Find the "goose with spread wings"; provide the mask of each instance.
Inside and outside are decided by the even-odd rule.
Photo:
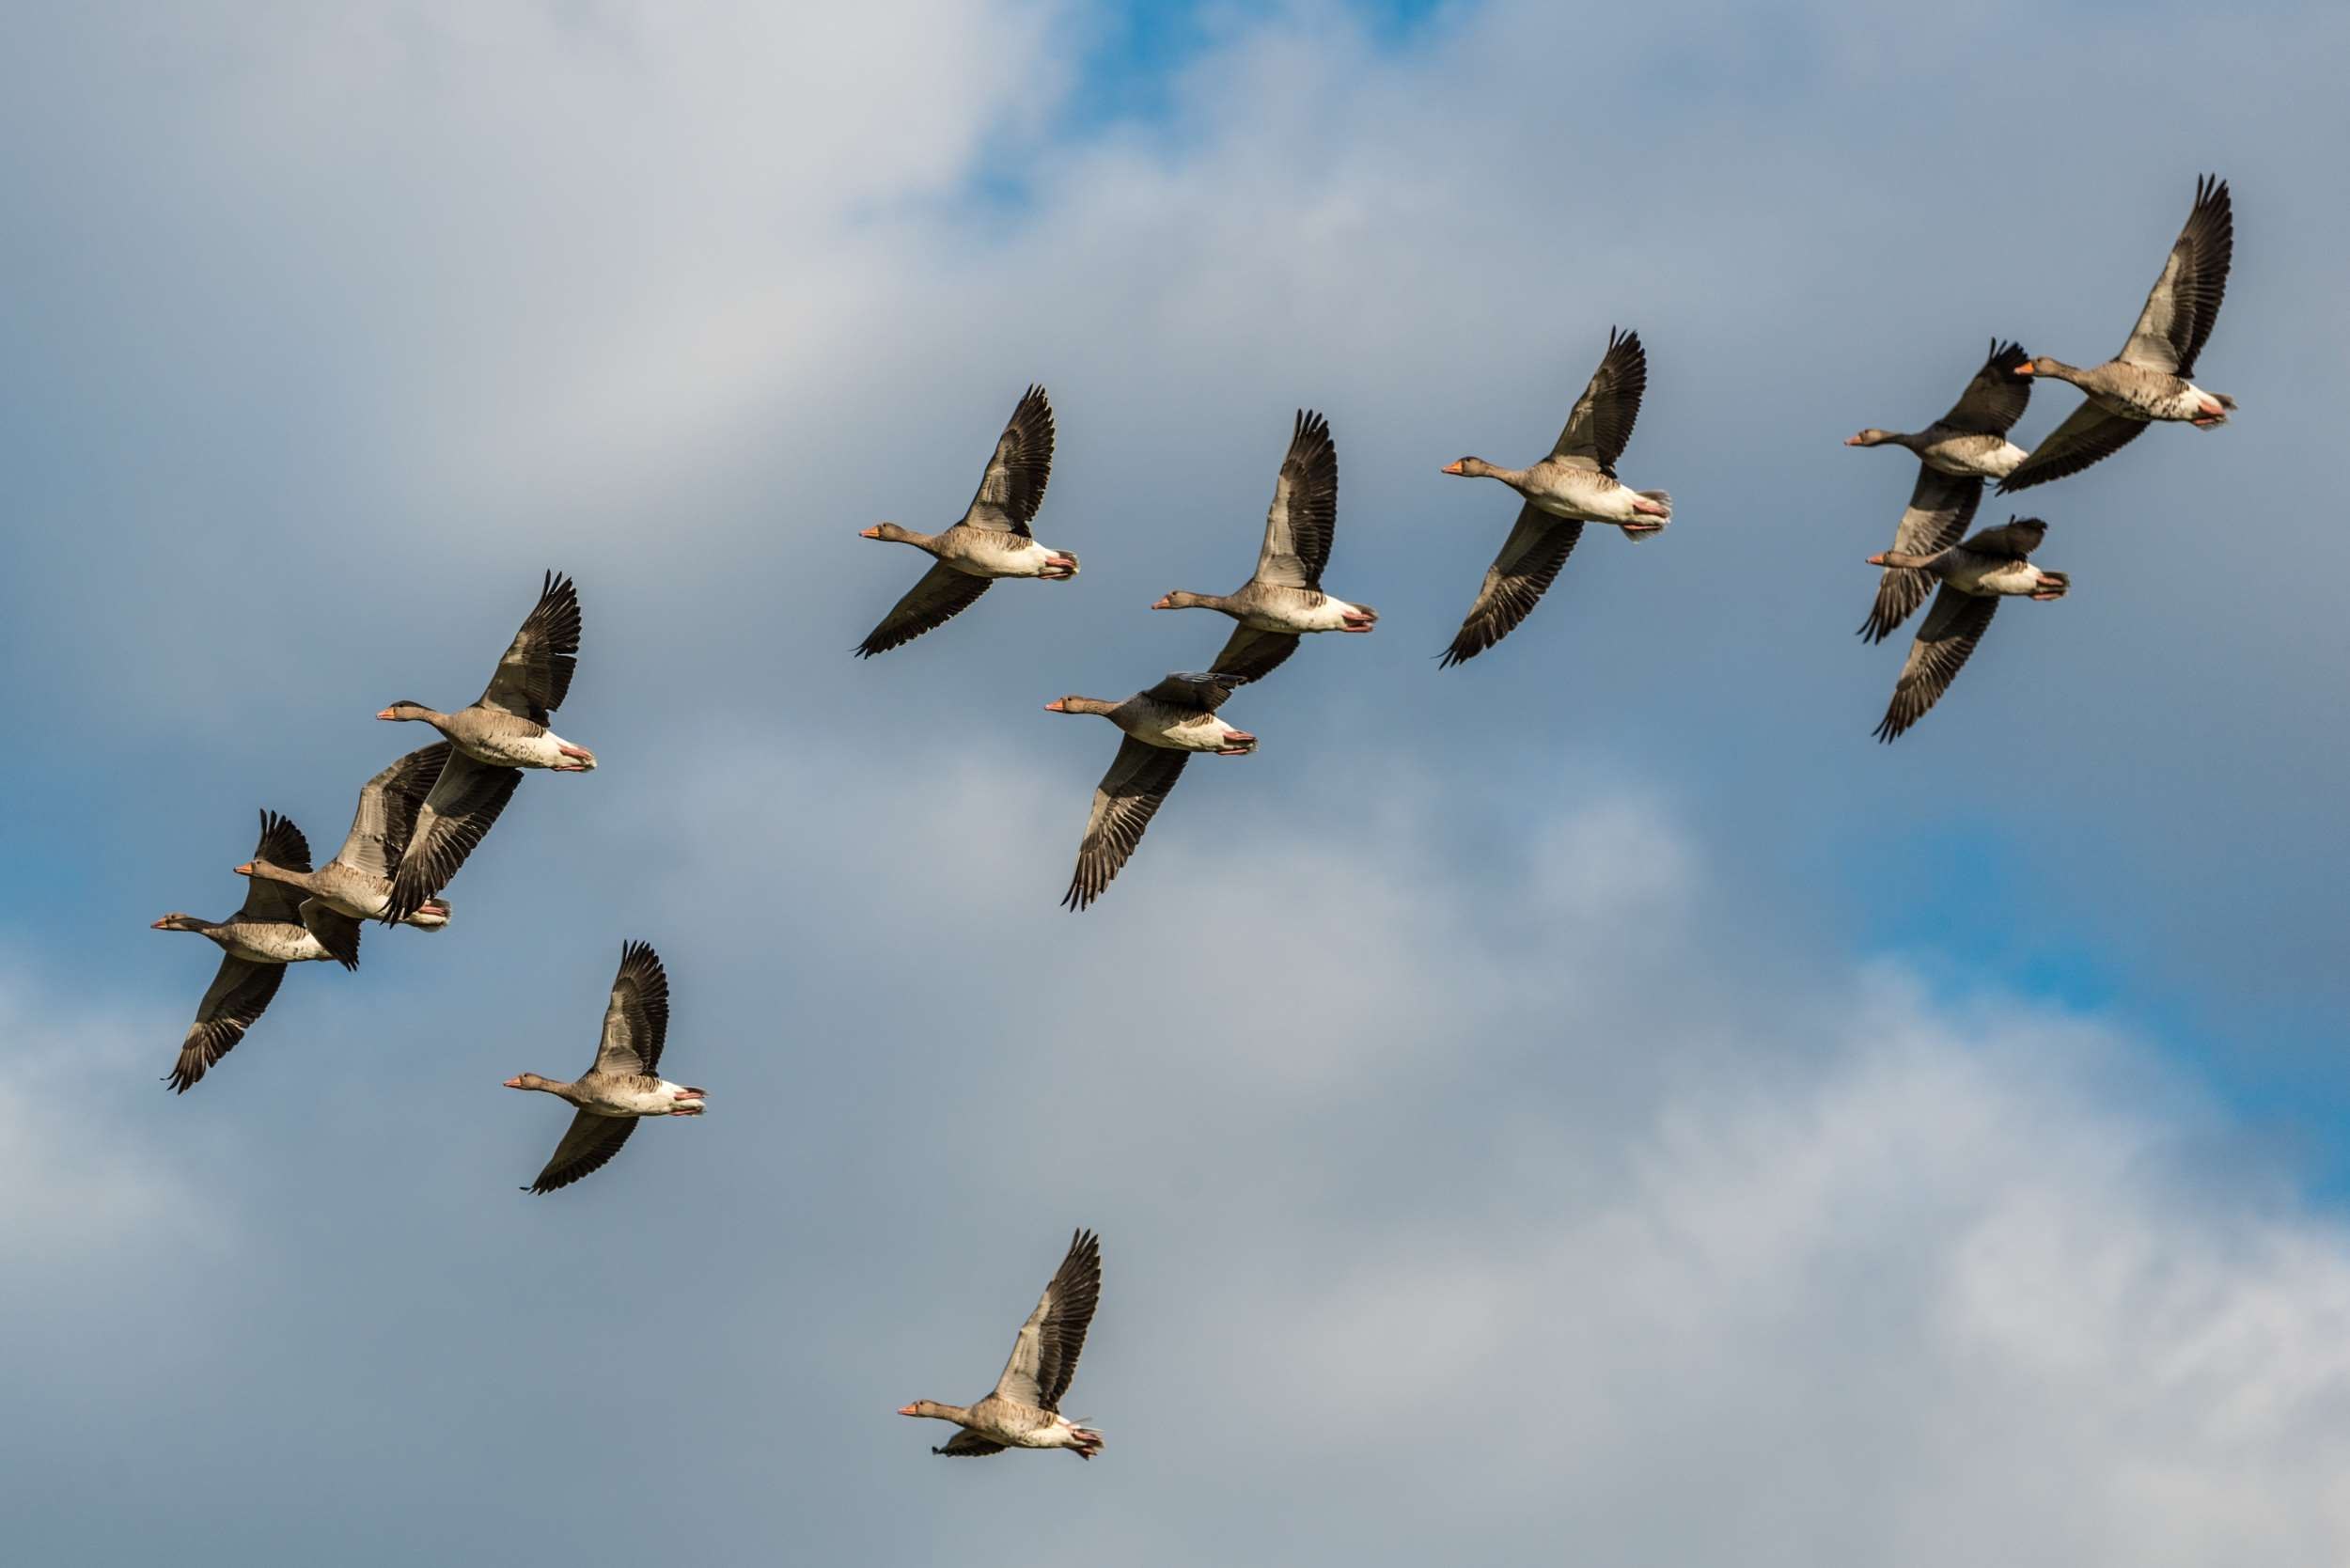
[[[2058,599],[2069,592],[2069,573],[2036,568],[2029,558],[2044,541],[2047,525],[2037,518],[2024,518],[1979,532],[1962,542],[1925,556],[1888,552],[1869,557],[1869,564],[1915,570],[1940,583],[1940,589],[1910,649],[1876,738],[1888,744],[1915,724],[1945,693],[1988,627],[2002,597],[2023,596],[2038,601]]]
[[[2029,359],[2018,344],[1993,340],[1989,355],[1950,410],[1923,431],[1910,433],[1866,428],[1845,441],[1851,447],[1902,446],[1916,454],[1920,466],[1910,500],[1900,520],[1893,550],[1909,555],[1932,555],[1962,541],[1979,505],[1985,478],[2002,478],[2026,460],[2026,451],[2006,437],[2028,405],[2031,383],[2020,370]],[[1888,568],[1881,578],[1875,603],[1859,634],[1872,642],[1884,640],[1924,601],[1933,585],[1930,576],[1912,569]]]
[[[668,982],[659,956],[646,943],[625,943],[621,962],[612,987],[595,1062],[589,1071],[568,1083],[527,1072],[505,1081],[506,1088],[552,1093],[577,1107],[570,1127],[527,1192],[541,1194],[563,1188],[600,1168],[620,1150],[640,1118],[668,1116],[698,1116],[704,1113],[706,1090],[664,1080],[658,1074],[669,1016]]]
[[[497,819],[527,769],[584,773],[597,766],[595,755],[552,732],[547,722],[565,698],[573,677],[581,632],[580,605],[572,579],[551,571],[544,577],[541,595],[510,643],[479,700],[448,714],[413,701],[397,702],[378,713],[379,720],[429,722],[450,743],[445,760],[411,825],[409,839],[391,873],[391,891],[379,919],[405,921],[434,901]]]
[[[1322,591],[1321,578],[1331,549],[1337,508],[1338,461],[1327,421],[1317,412],[1302,410],[1296,415],[1292,442],[1277,477],[1257,569],[1249,581],[1230,596],[1173,590],[1152,604],[1155,610],[1210,607],[1240,622],[1212,667],[1221,673],[1260,680],[1296,651],[1302,635],[1321,632],[1371,633],[1378,618],[1373,609],[1337,599]]]
[[[975,602],[997,577],[1030,577],[1058,582],[1076,576],[1079,567],[1075,555],[1038,543],[1030,529],[1049,478],[1055,438],[1054,417],[1043,386],[1031,384],[1007,423],[965,515],[940,534],[930,535],[886,521],[862,530],[859,537],[913,545],[936,558],[932,567],[895,605],[854,651],[866,659],[896,648],[943,624]]]
[[[921,1399],[900,1408],[901,1416],[949,1420],[963,1429],[932,1453],[950,1456],[986,1456],[1012,1449],[1068,1449],[1088,1461],[1103,1449],[1103,1435],[1083,1422],[1067,1419],[1058,1409],[1073,1375],[1100,1294],[1100,1246],[1094,1232],[1081,1229],[1073,1235],[1067,1253],[1017,1337],[1011,1355],[992,1393],[968,1407]]]
[[[273,1000],[289,964],[330,960],[356,968],[360,928],[358,920],[335,911],[283,881],[257,877],[250,880],[243,906],[226,921],[215,923],[176,911],[153,922],[152,929],[195,933],[208,937],[225,955],[184,1038],[173,1071],[164,1081],[183,1094],[242,1040]],[[304,835],[290,820],[263,809],[254,859],[298,871],[309,870],[310,852]]]
[[[1062,904],[1082,911],[1100,896],[1134,852],[1147,825],[1182,774],[1190,755],[1200,751],[1237,757],[1254,751],[1258,738],[1221,720],[1215,713],[1243,679],[1220,673],[1173,675],[1120,702],[1071,695],[1045,705],[1050,713],[1098,714],[1116,724],[1126,735],[1096,791],[1072,880]]]
[[[446,741],[403,755],[363,785],[349,835],[332,861],[313,870],[277,865],[262,856],[234,868],[238,874],[279,882],[308,895],[337,914],[362,920],[383,917],[391,903],[392,873],[405,851],[430,791],[442,773],[452,748]],[[431,898],[402,918],[402,922],[431,932],[444,928],[449,919],[449,905]]]
[[[2002,494],[2069,476],[2116,453],[2155,421],[2185,422],[2204,431],[2225,424],[2237,406],[2234,398],[2201,388],[2191,379],[2224,297],[2232,253],[2232,212],[2229,186],[2215,176],[2199,180],[2195,202],[2121,354],[2102,365],[2083,369],[2045,356],[2026,363],[2024,373],[2067,381],[2086,394],[2086,401],[2035,447],[2030,456],[1999,483]]]
[[[1493,478],[1526,496],[1515,525],[1487,573],[1473,606],[1440,663],[1447,667],[1474,657],[1499,642],[1526,618],[1557,575],[1589,521],[1613,524],[1634,541],[1653,538],[1672,518],[1670,496],[1664,491],[1634,491],[1618,480],[1615,467],[1637,420],[1647,380],[1646,355],[1637,332],[1611,332],[1603,360],[1575,405],[1550,455],[1526,470],[1502,468],[1475,457],[1464,457],[1441,470],[1448,475]]]

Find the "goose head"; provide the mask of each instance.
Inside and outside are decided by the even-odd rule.
[[[504,1081],[503,1088],[530,1090],[545,1090],[551,1088],[553,1082],[535,1073],[525,1073]]]
[[[1898,440],[1896,433],[1881,429],[1872,427],[1864,429],[1845,440],[1844,446],[1869,447]]]
[[[1466,456],[1444,467],[1441,472],[1447,475],[1462,477],[1487,477],[1496,472],[1493,465],[1479,457]]]
[[[422,703],[403,699],[393,703],[381,710],[376,716],[383,721],[417,721],[430,722],[438,717],[437,711]]]
[[[1188,590],[1172,590],[1159,599],[1151,608],[1157,610],[1168,610],[1202,606],[1207,597]]]
[[[911,532],[896,523],[885,521],[860,531],[859,538],[893,542],[903,542],[909,540]]]
[[[150,929],[165,931],[189,932],[203,932],[206,923],[196,917],[183,913],[172,912],[151,923]]]

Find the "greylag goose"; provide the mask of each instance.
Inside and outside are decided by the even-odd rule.
[[[659,956],[646,943],[627,942],[611,992],[596,1058],[590,1070],[569,1083],[525,1073],[505,1081],[504,1088],[553,1093],[578,1107],[554,1154],[526,1191],[541,1195],[566,1186],[599,1169],[618,1152],[641,1117],[703,1115],[705,1090],[663,1080],[657,1072],[668,1025],[668,985]]]
[[[931,536],[886,521],[860,531],[860,537],[912,545],[936,557],[934,566],[898,603],[854,651],[867,658],[900,646],[940,625],[974,603],[995,578],[1022,576],[1062,581],[1077,575],[1078,560],[1073,554],[1041,545],[1029,531],[1049,478],[1055,434],[1054,421],[1044,387],[1031,384],[1007,423],[965,515],[940,534]]]
[[[1645,353],[1636,331],[1619,335],[1612,327],[1603,360],[1573,410],[1551,454],[1526,471],[1500,468],[1476,457],[1465,457],[1441,470],[1448,475],[1495,478],[1527,497],[1514,525],[1486,574],[1479,595],[1441,663],[1446,667],[1474,657],[1501,640],[1531,611],[1578,541],[1585,522],[1616,524],[1633,541],[1654,537],[1671,519],[1670,496],[1664,491],[1632,491],[1618,481],[1615,465],[1637,418],[1647,373]]]
[[[546,722],[564,700],[574,673],[582,619],[574,586],[569,578],[549,571],[540,599],[509,644],[480,699],[462,710],[446,714],[412,701],[397,702],[378,713],[382,721],[426,721],[446,736],[451,747],[413,823],[407,843],[392,872],[390,895],[379,917],[390,922],[404,921],[433,902],[494,823],[520,782],[524,767],[558,772],[590,772],[598,763],[593,754],[552,732]]]
[[[153,922],[151,929],[201,933],[222,949],[224,957],[180,1047],[175,1068],[164,1081],[183,1094],[240,1042],[273,999],[289,963],[333,960],[356,968],[360,927],[356,920],[327,908],[282,881],[258,877],[250,881],[243,905],[227,921],[215,923],[176,911]],[[299,871],[308,870],[311,855],[304,836],[291,821],[264,809],[254,859]]]
[[[1153,609],[1211,608],[1231,617],[1240,623],[1214,662],[1214,670],[1252,680],[1261,679],[1295,651],[1302,634],[1325,632],[1370,633],[1377,619],[1376,611],[1326,595],[1319,586],[1333,540],[1338,485],[1337,457],[1326,420],[1318,413],[1300,410],[1296,416],[1292,442],[1282,463],[1268,515],[1260,557],[1253,577],[1235,593],[1220,596],[1175,589],[1155,602]]]
[[[2069,574],[2034,568],[2028,557],[2044,541],[2047,525],[2039,519],[2014,519],[1930,555],[1888,552],[1869,557],[1869,564],[1917,570],[1941,582],[1940,589],[1911,647],[1876,738],[1888,744],[1904,732],[1942,697],[1988,627],[2001,597],[2027,596],[2034,600],[2055,600],[2069,592]]]
[[[948,1420],[963,1429],[932,1453],[952,1456],[985,1456],[1009,1449],[1068,1449],[1088,1461],[1103,1449],[1103,1434],[1061,1415],[1058,1407],[1073,1377],[1101,1292],[1099,1238],[1090,1231],[1076,1231],[1067,1253],[1017,1337],[1013,1351],[991,1394],[967,1408],[921,1399],[900,1408],[901,1416]]]
[[[1045,705],[1048,712],[1104,715],[1126,734],[1096,791],[1070,886],[1061,902],[1080,911],[1101,895],[1130,856],[1152,816],[1181,776],[1189,756],[1197,751],[1239,757],[1256,749],[1257,738],[1224,722],[1214,713],[1242,680],[1220,673],[1173,675],[1120,703],[1073,695]]]
[[[1869,428],[1847,439],[1847,447],[1896,445],[1913,451],[1921,464],[1913,493],[1898,525],[1894,551],[1911,555],[1932,555],[1962,540],[1979,505],[1984,479],[2004,477],[2024,461],[2027,453],[2005,435],[2026,410],[2031,384],[2019,370],[2028,359],[2018,344],[1994,341],[1988,357],[1951,409],[1923,431],[1905,433]],[[1888,568],[1881,579],[1873,609],[1858,634],[1873,642],[1884,640],[1923,602],[1932,584],[1928,575],[1911,569]]]
[[[338,914],[361,920],[381,917],[389,908],[392,888],[391,870],[401,858],[430,790],[442,772],[452,747],[445,741],[403,755],[363,785],[351,830],[338,853],[326,866],[311,870],[281,866],[260,857],[234,868],[238,874],[273,880],[301,890]],[[444,902],[430,899],[403,917],[404,923],[435,932],[448,923],[449,906]]]
[[[2085,369],[2044,356],[2029,361],[2022,373],[2060,379],[2083,390],[2087,400],[2035,447],[2029,459],[2002,479],[1999,489],[2005,494],[2078,472],[2121,449],[2154,421],[2184,421],[2204,431],[2226,423],[2236,400],[2201,388],[2190,378],[2221,306],[2232,259],[2232,221],[2229,186],[2215,176],[2199,179],[2195,205],[2170,251],[2125,346],[2115,359]]]

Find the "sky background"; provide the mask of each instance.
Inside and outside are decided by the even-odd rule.
[[[2303,1564],[2350,1560],[2350,978],[2341,960],[2343,567],[2334,427],[2350,391],[2340,8],[1986,4],[1965,20],[1853,6],[870,4],[824,9],[574,4],[16,8],[0,65],[0,480],[9,518],[0,621],[17,743],[0,764],[16,823],[0,862],[0,1524],[24,1562],[1132,1563]],[[2168,428],[2028,501],[2072,596],[2009,607],[1943,705],[1892,748],[1870,741],[1903,653],[1855,639],[1915,463],[1841,438],[1932,420],[2000,336],[2077,363],[2119,347],[2206,169],[2233,183],[2238,256],[2199,379],[2243,402],[2224,431]],[[579,580],[586,644],[559,729],[601,757],[592,776],[533,776],[453,887],[446,933],[369,930],[359,973],[303,965],[242,1046],[184,1098],[160,1085],[218,954],[146,926],[167,909],[225,916],[265,805],[332,854],[363,778],[424,735],[372,721],[387,700],[469,701],[552,565]],[[1057,907],[1112,733],[1040,711],[1066,692],[1116,698],[1213,656],[1230,623],[1146,606],[1246,576],[1293,409],[1328,414],[1342,465],[1331,590],[1383,612],[1371,638],[1322,637],[1225,710],[1263,749],[1194,766],[1120,879],[1081,917]],[[1516,507],[1502,488],[1437,474],[1464,452],[1521,464],[1544,452],[1616,323],[1642,332],[1652,382],[1623,477],[1675,495],[1673,529],[1638,551],[1595,532],[1520,631],[1465,668],[1435,666]],[[856,529],[951,522],[1025,384],[1052,389],[1059,445],[1037,534],[1085,560],[1073,584],[1005,584],[945,629],[869,664],[850,651],[925,563]],[[1108,1433],[1106,1455],[945,1463],[898,1404],[978,1397],[1076,1225],[1104,1234],[1104,1297],[1069,1405]],[[650,1126],[588,1183],[526,1199],[565,1113],[498,1081],[586,1067],[622,939],[652,941],[673,980],[669,1074],[713,1091],[706,1119]],[[2076,400],[2042,386],[2017,434],[2036,441]]]

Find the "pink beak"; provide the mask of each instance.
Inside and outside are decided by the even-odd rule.
[[[523,1087],[520,1075],[504,1081],[503,1086],[511,1089],[519,1089]]]
[[[1172,608],[1171,600],[1171,595],[1162,597],[1151,607],[1155,610],[1164,610]]]

